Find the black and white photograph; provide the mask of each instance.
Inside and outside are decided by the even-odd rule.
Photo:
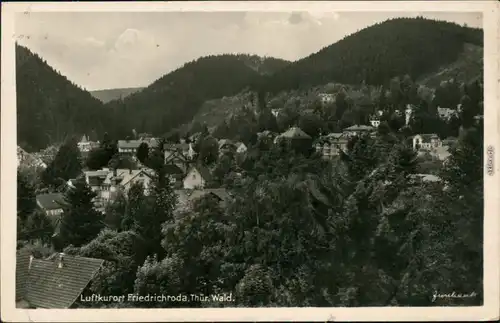
[[[426,311],[436,310],[435,320],[461,310],[458,318],[496,319],[499,312],[498,198],[498,168],[494,159],[498,145],[498,3],[483,0],[467,6],[430,2],[408,5],[374,3],[274,3],[270,9],[263,3],[226,2],[161,4],[91,3],[2,3],[2,20],[9,15],[7,40],[10,45],[2,49],[2,194],[2,235],[2,296],[9,294],[9,309],[34,321],[61,321],[64,316],[44,314],[36,317],[37,310],[58,309],[72,317],[73,309],[88,310],[78,320],[98,320],[106,312],[114,322],[138,319],[135,310],[154,309],[169,310],[179,320],[225,319],[226,310],[234,321],[247,310],[252,321],[275,317],[259,310],[281,310],[279,317],[294,320],[294,310],[301,310],[301,317],[322,322],[340,320],[335,307],[354,315],[359,308],[373,308],[374,316],[365,311],[365,319],[394,319],[391,311],[424,320]],[[159,312],[145,311],[160,321],[175,319]]]

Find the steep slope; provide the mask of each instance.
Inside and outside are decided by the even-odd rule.
[[[432,88],[438,87],[441,82],[449,80],[453,78],[459,82],[463,82],[467,83],[482,78],[483,68],[483,47],[467,43],[466,43],[463,50],[460,54],[457,60],[449,64],[440,67],[438,71],[424,75],[416,81],[419,83],[426,86]]]
[[[16,76],[17,98],[17,126],[18,144],[28,152],[42,149],[53,143],[61,141],[68,136],[86,133],[102,133],[105,125],[109,122],[109,118],[103,110],[103,103],[91,96],[89,92],[83,90],[63,76],[58,73],[37,55],[33,53],[26,48],[18,45],[16,49]]]
[[[138,92],[144,88],[142,87],[135,87],[133,88],[123,88],[109,89],[90,91],[91,95],[99,100],[104,103],[111,102],[109,101],[115,100],[122,99],[136,92]]]
[[[483,40],[483,33],[481,29],[474,29],[447,22],[430,20],[422,18],[399,18],[386,21],[364,29],[345,38],[305,58],[291,64],[263,81],[261,85],[262,90],[276,93],[283,90],[287,90],[332,82],[355,84],[363,82],[377,85],[387,82],[391,77],[408,74],[414,79],[436,70],[442,65],[449,64],[457,60],[459,53],[463,51],[466,43],[482,46]]]
[[[135,129],[139,132],[147,131],[157,134],[163,134],[183,123],[190,121],[204,102],[208,100],[236,94],[245,88],[257,82],[261,75],[273,73],[285,66],[288,62],[272,58],[263,58],[247,55],[220,55],[204,57],[188,63],[182,67],[162,77],[141,91],[133,94],[121,100],[114,100],[107,104],[115,115],[112,132],[117,136],[123,136],[130,133],[131,129]]]

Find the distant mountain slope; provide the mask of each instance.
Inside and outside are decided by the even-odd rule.
[[[139,132],[147,131],[157,134],[163,134],[183,123],[189,122],[197,112],[201,105],[207,100],[229,96],[236,94],[245,88],[257,82],[262,75],[269,75],[287,65],[287,61],[271,58],[263,58],[247,55],[228,55],[204,57],[188,63],[176,70],[162,77],[141,91],[132,94],[122,100],[115,100],[106,104],[115,114],[117,122],[113,123],[113,132],[118,136],[129,134],[131,129],[135,129]]]
[[[138,92],[144,88],[142,87],[136,87],[134,88],[122,88],[110,89],[90,91],[91,95],[99,100],[104,103],[111,102],[109,101],[115,100],[122,99],[136,92]]]
[[[483,33],[481,29],[474,29],[447,22],[430,20],[422,18],[397,18],[368,27],[341,40],[305,58],[290,64],[278,72],[262,81],[261,87],[263,90],[276,93],[280,91],[323,84],[330,82],[357,84],[364,81],[368,84],[374,84],[378,85],[386,82],[394,76],[408,74],[414,79],[436,70],[443,65],[451,63],[457,60],[459,54],[463,51],[465,43],[483,46]]]
[[[439,86],[441,82],[452,79],[452,78],[460,82],[464,82],[468,83],[482,77],[483,73],[483,47],[467,43],[466,43],[463,50],[460,54],[457,60],[449,64],[441,66],[438,71],[424,75],[417,80],[418,83],[425,85],[428,87],[434,88]]]
[[[16,76],[17,98],[17,126],[18,144],[28,152],[38,150],[46,147],[52,143],[61,141],[67,136],[85,133],[102,133],[109,122],[109,115],[104,112],[102,103],[57,72],[38,56],[23,46],[16,45]]]
[[[431,72],[421,76],[415,83],[422,85],[428,88],[436,89],[444,81],[448,81],[453,79],[460,83],[470,83],[482,77],[483,73],[483,47],[466,43],[463,50],[459,53],[457,60],[439,67]],[[359,90],[359,86],[354,86],[346,84],[330,84],[323,84],[310,88],[299,90],[287,90],[279,92],[278,94],[269,96],[268,99],[272,107],[280,107],[289,106],[291,101],[296,103],[297,99],[302,110],[314,104],[313,103],[318,97],[318,93],[337,93],[342,86],[346,91],[347,96],[356,101],[363,100],[375,103],[380,93],[381,86],[374,86],[368,87],[368,93],[364,93]],[[241,107],[251,103],[251,97],[247,91],[245,91],[233,96],[210,100],[205,102],[192,120],[196,123],[201,123],[205,122],[209,128],[213,128],[238,113]]]

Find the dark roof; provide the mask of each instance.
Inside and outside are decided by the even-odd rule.
[[[185,150],[189,149],[189,144],[187,143],[181,143],[175,144],[169,143],[165,143],[164,145],[164,149],[167,150]]]
[[[435,134],[420,134],[415,136],[421,136],[424,141],[430,141],[432,139],[440,139],[438,138],[440,137]]]
[[[354,125],[349,127],[345,129],[343,130],[345,131],[370,131],[374,129],[374,127],[365,125]]]
[[[37,203],[42,209],[47,210],[53,210],[62,208],[66,203],[63,194],[59,193],[48,193],[46,194],[40,194],[36,196]]]
[[[287,138],[300,139],[310,139],[311,137],[298,127],[291,127],[290,129],[285,132],[281,134],[281,137]]]
[[[16,295],[15,297],[16,301],[22,299],[25,294],[26,288],[25,290],[26,285],[25,283],[28,278],[28,272],[29,260],[32,253],[28,250],[21,250],[17,252],[16,259]]]
[[[184,172],[178,165],[171,163],[169,163],[165,165],[165,168],[166,174],[173,175],[184,174]]]
[[[138,140],[118,140],[118,145],[117,143],[118,148],[127,149],[136,149],[141,145],[142,141]]]
[[[202,165],[197,165],[193,167],[193,168],[197,169],[200,174],[205,181],[207,181],[211,180],[212,176],[210,170],[204,166]]]
[[[20,275],[16,275],[16,279],[24,277],[24,280],[16,281],[16,299],[18,294],[32,306],[38,308],[69,308],[75,301],[95,275],[105,260],[90,258],[64,255],[62,268],[58,267],[60,255],[56,254],[49,259],[32,259],[30,268],[30,261],[28,255],[27,262],[25,254],[18,254],[17,267],[17,271],[21,271]]]

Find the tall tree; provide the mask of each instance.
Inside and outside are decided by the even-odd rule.
[[[53,161],[47,167],[42,175],[42,179],[48,186],[57,187],[70,179],[75,178],[80,174],[82,169],[81,162],[81,155],[77,146],[77,142],[76,138],[71,138],[64,143],[59,149]]]
[[[33,212],[36,207],[36,199],[35,190],[29,181],[26,175],[18,170],[17,173],[17,213],[23,221]]]
[[[64,208],[64,212],[60,226],[60,243],[64,246],[72,245],[78,247],[87,243],[97,236],[104,225],[104,216],[94,209],[93,199],[97,196],[91,190],[83,179],[76,181],[74,189],[66,191],[65,199],[67,204]]]
[[[144,163],[148,157],[149,153],[149,148],[147,144],[148,143],[142,143],[140,144],[137,150],[136,156],[138,160],[142,163]]]

